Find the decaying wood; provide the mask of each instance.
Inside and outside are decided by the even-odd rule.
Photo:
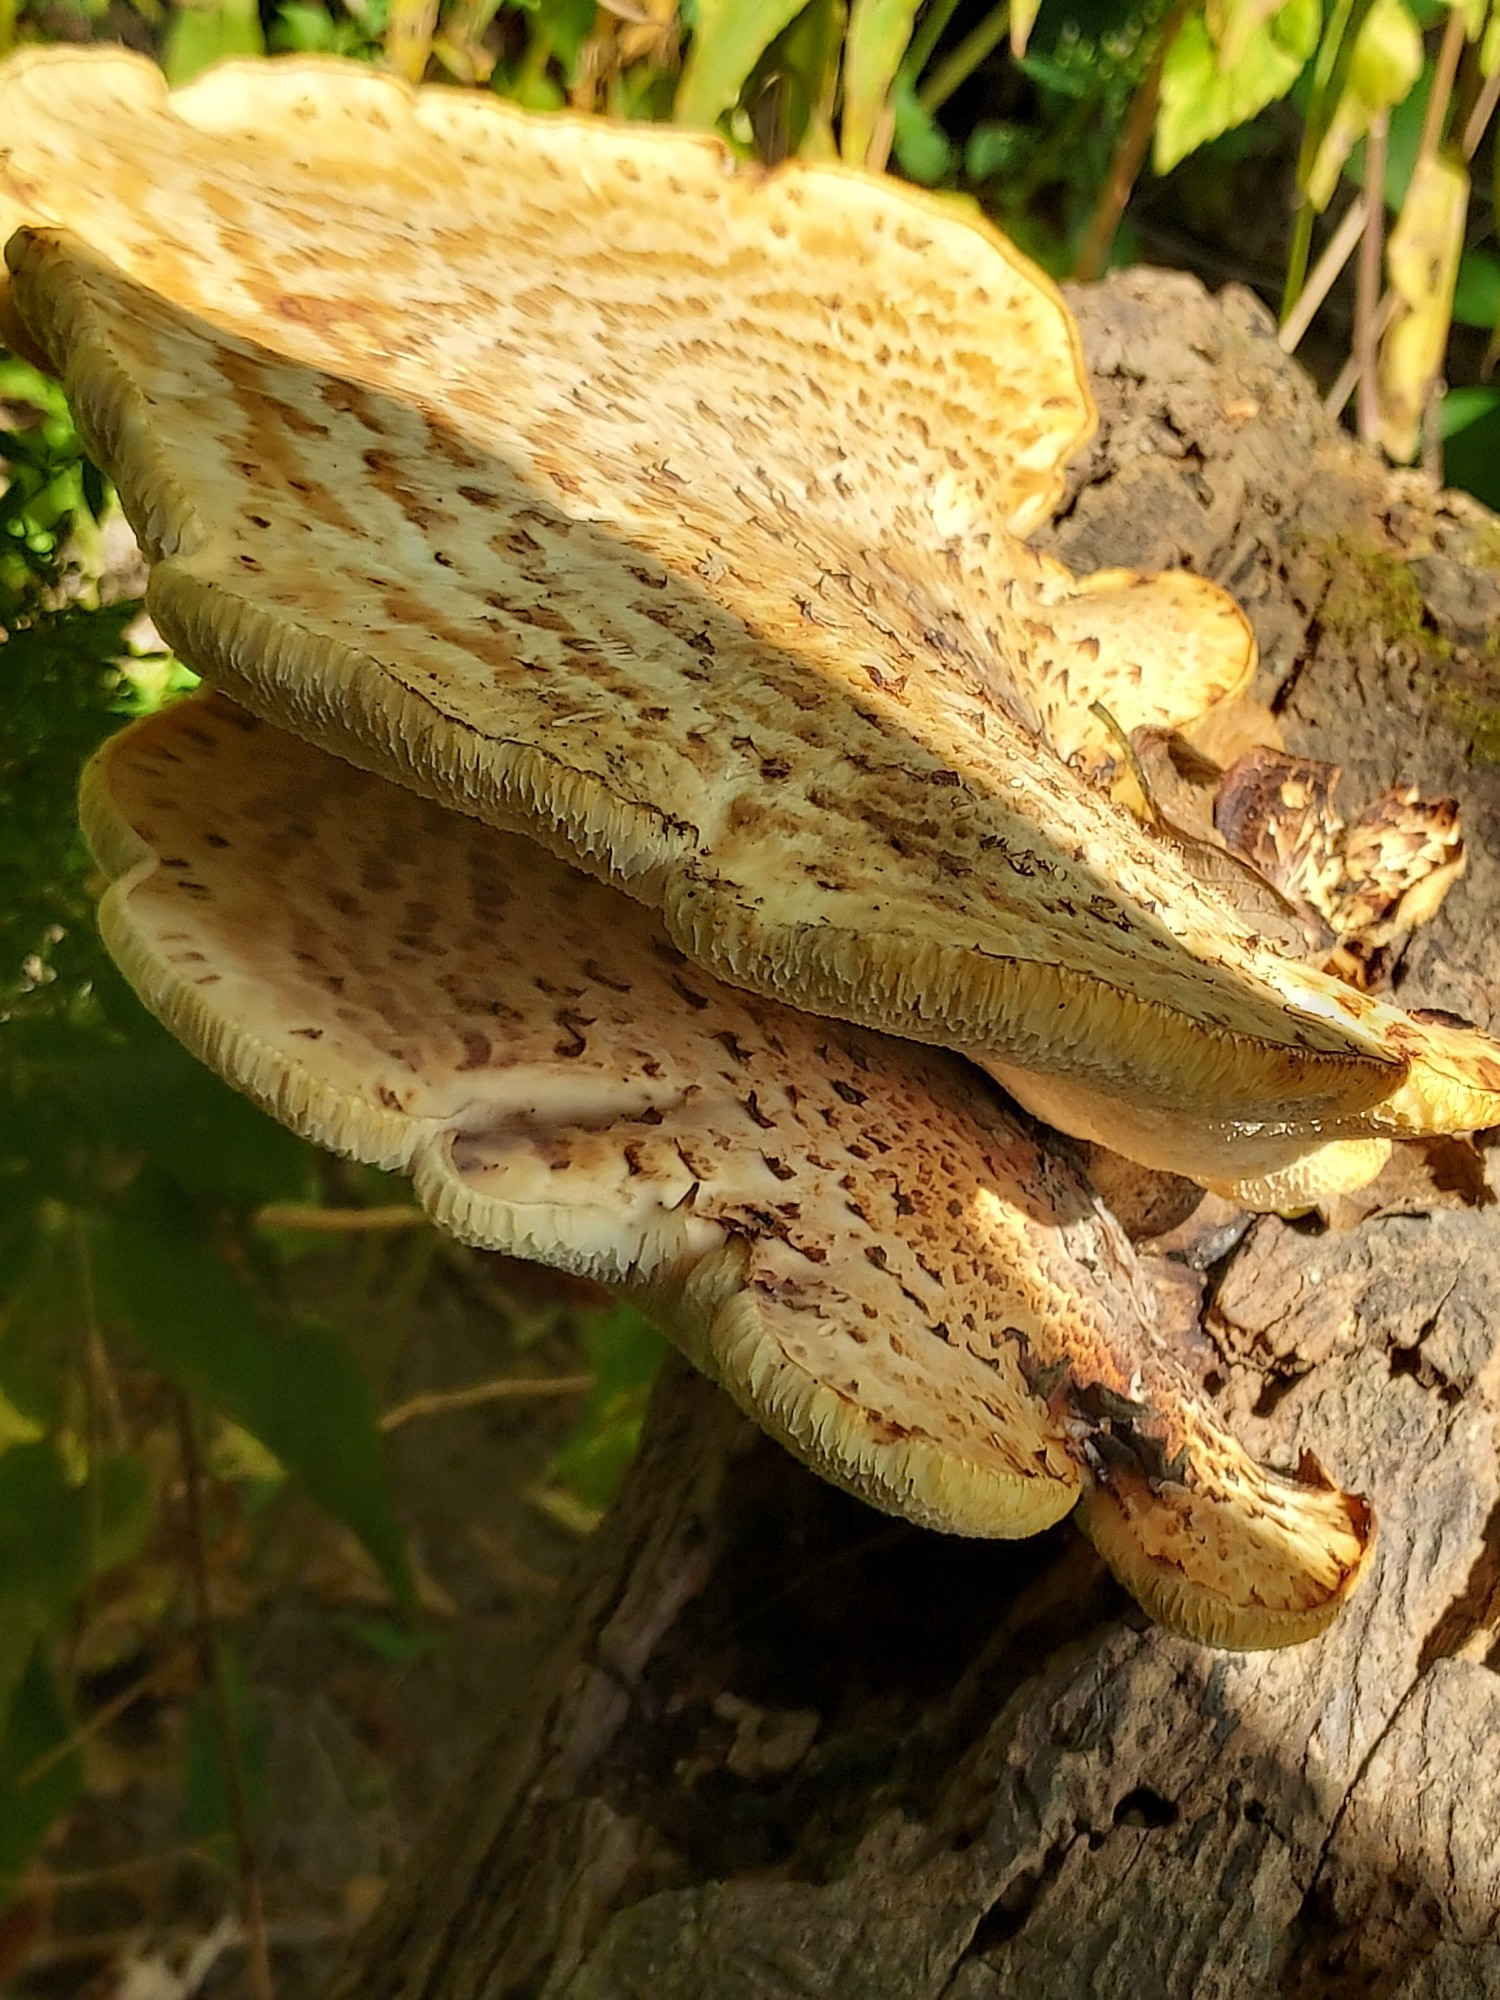
[[[364,2000],[785,2000],[815,1994],[834,2000],[1213,2000],[1213,1996],[1477,1996],[1499,1991],[1500,1643],[1500,1208],[1459,1198],[1462,1164],[1441,1160],[1317,1227],[1203,1211],[1177,1228],[1159,1275],[1193,1353],[1251,1449],[1285,1465],[1305,1449],[1377,1504],[1382,1538],[1372,1576],[1328,1637],[1279,1655],[1220,1655],[1148,1628],[1068,1528],[1023,1545],[957,1545],[881,1519],[805,1475],[682,1366],[668,1371],[627,1490],[585,1555],[545,1657],[506,1711],[496,1742],[358,1946],[337,1991]],[[1295,747],[1340,760],[1351,810],[1400,777],[1461,797],[1472,857],[1469,877],[1400,965],[1398,997],[1493,1024],[1500,987],[1500,776],[1500,680],[1487,649],[1500,609],[1500,530],[1477,509],[1385,472],[1334,433],[1251,299],[1208,300],[1190,280],[1135,272],[1078,298],[1105,422],[1050,542],[1074,567],[1187,563],[1229,585],[1256,619],[1263,677]]]

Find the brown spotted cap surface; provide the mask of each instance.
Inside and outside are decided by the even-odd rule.
[[[1252,661],[1246,622],[1223,594],[1189,576],[1073,578],[1017,541],[1057,496],[1061,462],[1092,421],[1073,329],[1055,290],[992,231],[949,203],[834,167],[739,170],[710,139],[600,121],[531,118],[481,93],[422,91],[338,62],[229,64],[170,99],[151,66],[114,52],[27,51],[0,71],[0,214],[15,222],[12,308],[67,385],[89,444],[117,483],[152,564],[150,609],[182,656],[255,712],[454,808],[532,837],[659,909],[675,944],[715,975],[812,1009],[971,1052],[1045,1117],[1151,1163],[1234,1186],[1378,1133],[1475,1128],[1500,1119],[1500,1052],[1479,1037],[1428,1029],[1288,962],[1055,752],[1089,763],[1113,740],[1089,705],[1102,700],[1118,728],[1168,724],[1242,687]]]
[[[634,1293],[764,1427],[825,1476],[904,1517],[965,1534],[1015,1536],[1041,1529],[1074,1507],[1128,1587],[1178,1629],[1233,1645],[1284,1644],[1326,1624],[1360,1572],[1369,1536],[1363,1503],[1331,1489],[1277,1478],[1245,1457],[1162,1346],[1128,1245],[1077,1172],[1019,1124],[984,1079],[953,1058],[793,1011],[715,982],[675,950],[654,917],[524,841],[448,812],[280,733],[218,697],[199,696],[126,731],[91,766],[82,792],[85,831],[112,883],[100,912],[109,947],[147,1002],[199,1055],[289,1124],[339,1151],[411,1176],[424,1206],[457,1236],[603,1279]]]

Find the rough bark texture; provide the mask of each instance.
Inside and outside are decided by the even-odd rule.
[[[814,1994],[836,2000],[1251,2000],[1251,1996],[1476,1996],[1500,1992],[1500,1780],[1491,1746],[1500,1730],[1500,1468],[1498,1464],[1500,1208],[1449,1204],[1428,1185],[1326,1230],[1269,1219],[1188,1227],[1161,1280],[1202,1321],[1186,1337],[1247,1443],[1283,1465],[1307,1447],[1342,1481],[1373,1496],[1383,1525],[1374,1573],[1328,1637],[1281,1655],[1220,1655],[1148,1628],[1069,1528],[1020,1546],[952,1544],[879,1519],[805,1475],[682,1367],[656,1396],[645,1450],[612,1517],[587,1550],[548,1651],[487,1756],[360,1943],[338,1992],[366,2000],[783,2000]],[[1401,965],[1400,997],[1492,1022],[1500,959],[1496,888],[1500,865],[1500,693],[1487,640],[1500,610],[1500,532],[1480,510],[1380,469],[1333,430],[1248,295],[1209,300],[1190,279],[1135,272],[1077,298],[1104,421],[1050,542],[1073,566],[1188,564],[1224,582],[1248,605],[1292,744],[1343,762],[1346,810],[1403,776],[1461,797],[1473,855],[1469,877]]]

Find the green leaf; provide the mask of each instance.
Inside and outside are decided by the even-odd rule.
[[[694,27],[674,107],[674,121],[681,125],[711,127],[734,104],[761,55],[798,13],[805,0],[698,0]]]
[[[407,1666],[444,1648],[447,1642],[444,1634],[430,1628],[415,1629],[399,1624],[388,1618],[347,1616],[338,1621],[340,1628],[388,1665]]]
[[[1242,59],[1252,38],[1277,12],[1284,0],[1206,0],[1204,16],[1209,35],[1216,49],[1219,69],[1231,72]]]
[[[1492,508],[1500,507],[1500,388],[1476,387],[1450,391],[1441,405],[1441,423],[1444,440],[1444,480],[1448,484],[1466,489]]]
[[[37,1642],[56,1626],[89,1576],[88,1502],[82,1488],[69,1485],[61,1460],[49,1443],[17,1445],[0,1457],[0,1723],[7,1716]]]
[[[336,43],[334,23],[325,8],[315,0],[281,0],[270,40],[276,49],[304,53],[335,53]]]
[[[27,1865],[43,1843],[58,1818],[81,1796],[84,1782],[83,1758],[77,1748],[55,1759],[33,1777],[30,1769],[69,1738],[71,1720],[42,1648],[36,1646],[23,1669],[5,1726],[0,1732],[0,1908],[11,1898]]]
[[[89,1510],[89,1563],[91,1574],[97,1575],[126,1566],[140,1555],[151,1532],[156,1513],[155,1493],[143,1456],[124,1452],[99,1460],[85,1489]]]
[[[98,1228],[95,1266],[101,1306],[128,1325],[151,1365],[222,1410],[254,1435],[324,1508],[350,1528],[367,1547],[401,1606],[414,1608],[417,1592],[390,1493],[375,1400],[370,1384],[343,1339],[324,1325],[306,1320],[284,1327],[271,1324],[253,1294],[215,1249],[186,1198],[149,1172],[126,1194],[114,1216]]]
[[[189,0],[173,9],[162,56],[162,67],[172,88],[184,84],[210,65],[234,56],[258,56],[266,53],[256,0],[216,0],[216,4],[194,4]]]
[[[1404,203],[1418,157],[1427,104],[1435,74],[1435,65],[1428,61],[1417,84],[1390,112],[1382,192],[1386,208],[1393,214],[1399,212]],[[1365,148],[1362,142],[1352,150],[1346,171],[1362,188],[1365,184]]]
[[[667,1343],[651,1322],[632,1307],[624,1304],[584,1322],[581,1331],[593,1383],[574,1431],[552,1462],[552,1476],[588,1508],[601,1509],[612,1499],[635,1452],[650,1390],[667,1352]]]
[[[991,121],[977,124],[968,135],[964,153],[964,176],[970,182],[981,183],[997,176],[1014,174],[1021,162],[1030,157],[1035,146],[1035,134],[1019,125],[1003,121]]]
[[[1245,122],[1291,89],[1317,44],[1322,19],[1320,0],[1289,0],[1247,39],[1240,60],[1229,70],[1222,70],[1202,16],[1190,15],[1171,44],[1164,61],[1154,151],[1155,171],[1162,175],[1196,149]]]
[[[1490,330],[1500,327],[1500,261],[1493,254],[1477,250],[1467,250],[1461,259],[1452,310],[1453,321],[1467,326]],[[1451,393],[1446,402],[1454,401]]]
[[[196,1843],[225,1839],[233,1830],[232,1793],[226,1763],[227,1750],[219,1708],[213,1688],[203,1688],[190,1703],[185,1737],[180,1830],[183,1840]],[[267,1800],[271,1717],[268,1704],[252,1690],[240,1655],[225,1641],[219,1640],[219,1654],[229,1726],[242,1783],[246,1819],[252,1832],[264,1821]]]
[[[932,186],[950,176],[956,162],[955,149],[935,117],[924,109],[912,84],[905,78],[898,78],[892,93],[894,117],[894,155],[902,173],[919,185]]]
[[[853,0],[844,49],[843,109],[839,148],[845,161],[857,165],[871,164],[871,150],[899,68],[909,45],[919,0]]]
[[[0,1321],[0,1390],[11,1413],[0,1427],[4,1446],[36,1441],[63,1423],[66,1401],[75,1376],[79,1317],[84,1305],[76,1217],[53,1202],[20,1209],[25,1239],[15,1260],[7,1259],[9,1281],[0,1291],[4,1314]],[[30,1438],[21,1435],[18,1426],[31,1428]]]

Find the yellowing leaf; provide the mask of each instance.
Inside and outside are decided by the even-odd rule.
[[[1238,66],[1255,34],[1273,18],[1283,4],[1283,0],[1207,0],[1204,17],[1210,38],[1217,52],[1217,66],[1221,72],[1228,73]]]
[[[438,14],[438,0],[392,0],[385,35],[384,49],[387,64],[398,75],[415,84],[422,80],[431,52]]]
[[[1381,346],[1379,361],[1380,442],[1391,458],[1410,462],[1418,451],[1422,415],[1444,359],[1467,214],[1469,175],[1456,160],[1439,154],[1418,160],[1405,203],[1387,242],[1387,276],[1400,304]]]
[[[853,0],[844,51],[844,91],[840,146],[842,158],[853,165],[881,165],[895,116],[887,101],[899,67],[909,43],[919,0]],[[884,124],[885,139],[880,158],[871,158],[872,144]]]
[[[1010,11],[1010,45],[1012,54],[1018,58],[1025,54],[1031,30],[1040,11],[1042,0],[1012,0]]]
[[[709,127],[734,104],[745,82],[766,48],[800,11],[804,0],[698,0],[695,26],[673,111],[676,124]]]
[[[1419,27],[1402,0],[1375,0],[1355,39],[1346,80],[1309,173],[1306,194],[1318,211],[1324,210],[1336,189],[1341,171],[1354,145],[1367,134],[1374,119],[1405,99],[1416,83],[1423,67],[1423,43]]]
[[[43,1427],[32,1418],[23,1413],[0,1388],[0,1453],[16,1445],[37,1443],[45,1434]]]
[[[1247,121],[1291,88],[1317,44],[1322,17],[1320,0],[1290,0],[1249,35],[1239,59],[1230,70],[1223,70],[1203,17],[1190,15],[1172,43],[1164,60],[1154,150],[1155,171],[1164,173],[1201,146]]]

